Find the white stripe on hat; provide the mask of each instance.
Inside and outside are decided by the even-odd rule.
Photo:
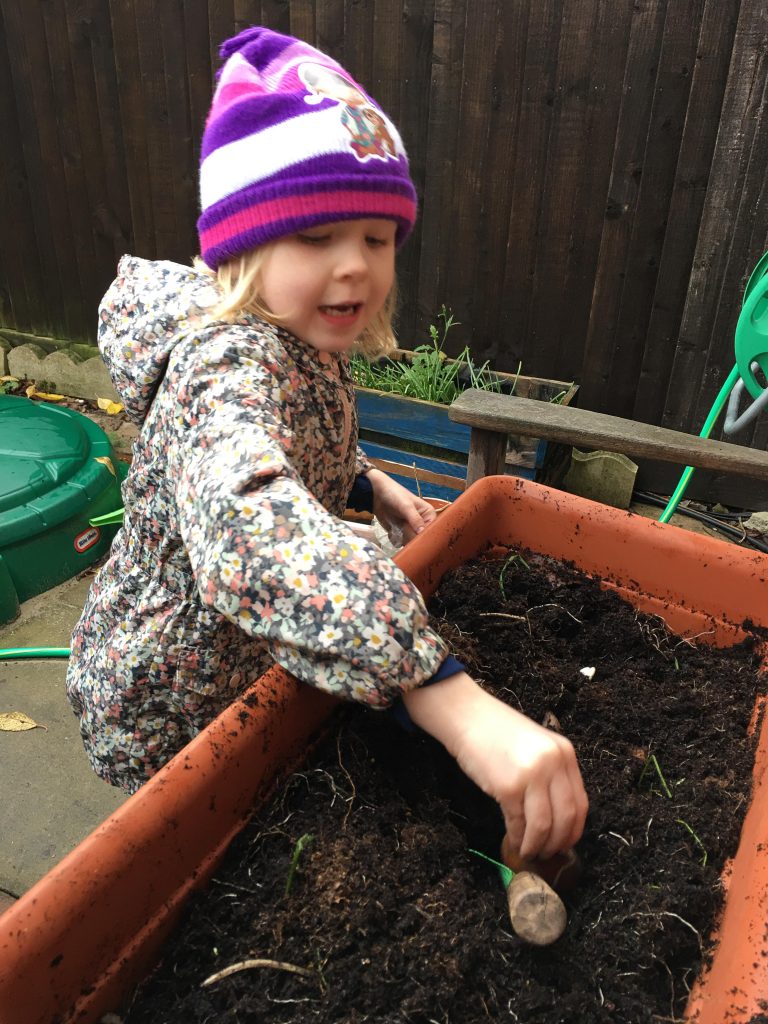
[[[201,207],[204,211],[221,200],[288,167],[322,156],[335,153],[352,154],[350,134],[341,122],[340,103],[326,109],[309,108],[307,113],[276,124],[217,148],[206,157],[200,167],[200,191]],[[386,118],[387,127],[398,154],[405,156],[403,143],[392,122]]]

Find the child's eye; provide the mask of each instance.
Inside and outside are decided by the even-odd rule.
[[[330,236],[329,234],[322,234],[312,235],[304,233],[298,233],[296,236],[298,240],[304,244],[313,245],[320,244],[329,240]]]
[[[366,243],[372,248],[377,248],[385,246],[388,244],[389,240],[386,238],[371,236],[366,236]]]

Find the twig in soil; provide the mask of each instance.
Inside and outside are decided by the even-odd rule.
[[[501,612],[479,612],[475,614],[479,617],[491,617],[508,619],[516,621],[527,621],[526,616],[515,615]]]
[[[703,943],[699,931],[689,922],[676,913],[669,911],[659,911],[657,912],[640,912],[630,915],[630,917],[648,917],[652,918],[665,917],[671,917],[676,919],[692,931],[696,935],[699,946],[700,952],[703,953]]]
[[[629,848],[633,844],[623,836],[614,832],[610,831],[604,834],[614,837],[619,840]]]
[[[342,830],[345,828],[348,818],[352,810],[354,801],[356,796],[356,788],[351,776],[342,762],[340,746],[341,734],[342,730],[338,731],[336,739],[338,765],[346,777],[350,785],[352,792],[350,797],[346,798],[347,808],[342,824]]]
[[[575,621],[577,624],[582,625],[582,620],[579,619],[563,606],[557,603],[547,603],[538,606],[534,606],[528,609],[528,616],[533,611],[534,611],[550,607],[559,609]]]
[[[206,987],[236,973],[246,970],[261,968],[271,968],[285,971],[307,977],[314,977],[315,971],[289,963],[270,959],[258,958],[256,959],[248,959],[231,965],[211,975],[201,983],[200,987]]]

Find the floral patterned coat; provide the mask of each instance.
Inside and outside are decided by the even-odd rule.
[[[355,535],[340,519],[356,474],[370,467],[356,445],[357,423],[353,390],[344,358],[315,351],[288,333],[249,315],[232,324],[205,321],[205,312],[217,299],[216,285],[206,273],[167,262],[152,262],[125,256],[100,309],[99,346],[129,416],[143,425],[123,492],[125,518],[105,565],[97,573],[73,639],[66,688],[94,770],[109,782],[133,792],[274,662],[315,687],[380,709],[433,675],[446,657],[445,645],[428,627],[425,606],[415,586],[375,546]]]

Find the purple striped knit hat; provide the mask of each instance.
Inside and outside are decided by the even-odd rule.
[[[320,223],[359,218],[389,218],[397,223],[396,243],[400,247],[410,233],[416,216],[416,193],[409,174],[407,155],[397,130],[383,112],[338,63],[303,41],[256,26],[223,43],[220,52],[223,61],[203,137],[200,174],[201,215],[197,223],[202,257],[213,270],[225,261],[259,245]]]

